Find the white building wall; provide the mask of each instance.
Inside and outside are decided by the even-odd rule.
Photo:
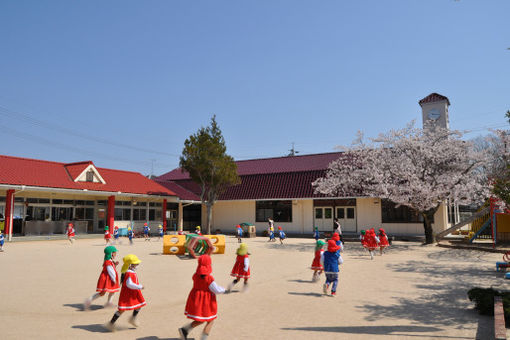
[[[399,235],[424,235],[423,223],[382,223],[381,203],[381,199],[377,198],[356,198],[357,228],[357,232],[363,229],[372,228],[384,228],[388,234]],[[217,201],[214,206],[213,211],[212,230],[219,229],[223,232],[233,233],[237,224],[244,222],[251,223],[255,225],[258,232],[268,229],[268,222],[255,222],[256,216],[256,212],[255,201]],[[294,200],[292,207],[292,222],[275,222],[275,229],[280,225],[286,233],[295,234],[312,235],[313,231],[313,200]],[[434,232],[438,232],[447,228],[447,210],[445,206],[442,206],[435,215],[435,222],[433,225]],[[205,208],[203,212],[205,215]]]
[[[245,222],[250,223],[254,223],[255,219],[255,201],[217,201],[213,207],[213,212],[212,225],[214,230],[219,229],[223,232],[234,232],[236,228],[237,224]],[[266,227],[268,223],[255,223],[257,230],[260,230],[258,225]]]
[[[357,198],[356,201],[357,223],[357,232],[369,228],[373,228],[377,229],[381,227],[381,222],[382,218],[381,213],[381,200],[378,198]]]

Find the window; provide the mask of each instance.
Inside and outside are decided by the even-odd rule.
[[[131,219],[131,209],[127,208],[115,208],[115,220],[124,221],[130,221]]]
[[[90,170],[86,172],[86,181],[89,182],[93,182],[94,178],[94,172],[91,168]]]
[[[347,218],[350,219],[354,219],[355,214],[354,212],[354,208],[347,208]]]
[[[382,210],[382,223],[423,223],[423,217],[419,213],[412,209],[406,206],[401,205],[397,208],[395,203],[388,200],[382,200],[381,208]]]
[[[149,219],[150,221],[154,221],[155,219],[155,210],[153,209],[149,209]]]
[[[133,211],[133,220],[138,221],[145,221],[146,219],[146,209],[144,208],[140,209],[134,208]]]
[[[72,214],[73,208],[56,207],[52,207],[52,221],[67,220],[72,220],[73,218]]]
[[[268,218],[270,218],[276,222],[292,222],[292,201],[256,201],[256,222],[267,222]]]

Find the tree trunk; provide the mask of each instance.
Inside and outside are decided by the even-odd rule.
[[[207,218],[206,222],[207,226],[207,235],[211,235],[211,229],[210,231],[211,226],[212,214],[212,206],[213,204],[208,201],[207,203],[206,201],[207,214]]]
[[[434,243],[434,235],[432,227],[432,220],[433,222],[435,212],[438,210],[438,207],[434,208],[433,208],[421,213],[424,219],[423,223],[425,236],[425,242],[426,244],[430,244]]]

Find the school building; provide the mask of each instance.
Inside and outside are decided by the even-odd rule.
[[[102,233],[105,226],[125,228],[129,225],[139,229],[146,221],[155,228],[159,223],[165,227],[177,225],[176,213],[179,205],[177,194],[139,173],[95,167],[92,161],[72,163],[62,163],[0,155],[0,227],[6,234],[25,235],[43,235],[63,233],[68,223],[72,221],[77,233]]]
[[[170,231],[183,230],[193,230],[198,225],[205,225],[206,209],[200,200],[200,187],[178,168],[152,180],[139,173],[95,167],[92,161],[73,163],[63,163],[7,156],[0,156],[0,230],[5,223],[5,230],[14,234],[25,235],[63,233],[66,224],[72,220],[78,233],[95,233],[103,231],[104,226],[134,227],[139,228],[146,222],[153,226],[160,224]],[[311,183],[325,175],[329,164],[344,155],[339,152],[236,161],[241,183],[226,189],[213,207],[212,230],[218,229],[224,232],[234,232],[236,225],[243,222],[254,223],[259,231],[266,229],[269,217],[291,234],[310,235],[316,225],[321,231],[332,231],[334,219],[338,218],[344,231],[356,233],[366,228],[385,228],[388,233],[396,235],[423,235],[422,217],[412,210],[404,206],[397,207],[391,202],[354,193],[340,197],[329,197],[315,193]],[[450,104],[448,98],[435,92],[419,101],[423,120],[448,128],[448,108]],[[435,213],[433,227],[436,233],[460,221],[459,208],[445,204]]]
[[[212,229],[234,232],[236,225],[243,222],[254,223],[259,231],[267,228],[268,218],[274,219],[276,225],[282,226],[286,232],[293,234],[311,235],[315,225],[322,231],[333,231],[334,219],[338,218],[344,231],[357,233],[362,229],[383,227],[389,233],[397,235],[424,235],[422,216],[405,206],[397,206],[389,201],[378,198],[371,198],[353,193],[347,196],[337,197],[328,197],[315,193],[311,183],[325,175],[329,164],[344,155],[339,152],[317,154],[237,161],[238,174],[241,180],[240,184],[229,188],[221,194],[213,208]],[[190,179],[188,174],[176,169],[155,179],[159,184],[176,193],[190,205],[194,205],[196,211],[201,213],[201,224],[205,224],[205,208],[200,205],[200,187]],[[450,103],[448,98],[436,93],[432,93],[419,101],[422,111],[423,124],[428,121],[448,129],[449,125],[448,108]],[[433,226],[435,232],[443,230],[460,220],[459,208],[444,204],[435,214]]]

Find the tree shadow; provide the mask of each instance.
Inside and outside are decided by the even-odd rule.
[[[310,292],[288,292],[288,294],[292,295],[307,296],[320,297],[324,297],[325,295],[320,293]]]
[[[85,311],[83,303],[76,303],[74,304],[63,304],[63,306],[68,307],[74,308],[78,310],[79,311]],[[91,305],[88,310],[92,310],[91,311],[95,310],[104,309],[104,306],[100,305]]]
[[[280,328],[283,330],[296,330],[316,332],[326,332],[339,333],[356,334],[379,335],[387,335],[425,338],[423,337],[431,338],[435,337],[440,338],[463,339],[472,339],[467,337],[461,337],[440,335],[422,334],[411,334],[414,333],[437,332],[442,331],[441,328],[426,326],[403,325],[401,326],[357,326],[335,327],[306,327],[284,328]]]
[[[463,254],[453,254],[447,251],[438,257],[433,256],[430,262],[417,261],[413,260],[402,263],[392,264],[387,264],[387,269],[401,273],[418,273],[424,280],[414,286],[421,291],[413,296],[396,298],[391,304],[385,305],[370,303],[355,307],[362,310],[368,315],[365,319],[369,321],[381,320],[381,318],[405,319],[424,325],[443,325],[461,329],[480,320],[480,316],[473,308],[467,297],[467,291],[474,286],[484,287],[491,283],[498,282],[493,279],[497,277],[494,270],[487,269],[485,262],[477,263],[470,261],[463,263],[452,263],[447,256],[453,255],[461,259]],[[479,256],[472,254],[467,254],[476,258]]]

